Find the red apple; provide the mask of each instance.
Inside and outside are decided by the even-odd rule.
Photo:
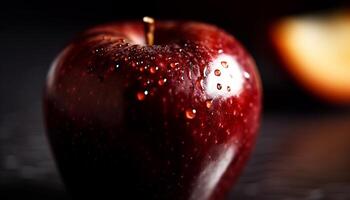
[[[44,97],[44,109],[48,136],[60,171],[68,189],[74,197],[83,197],[103,199],[117,198],[124,199],[173,199],[180,200],[195,199],[220,199],[224,198],[247,160],[255,141],[261,111],[261,86],[254,62],[236,39],[217,27],[201,23],[164,21],[155,23],[148,19],[145,32],[143,23],[137,22],[113,23],[92,28],[66,47],[53,64],[48,75]]]

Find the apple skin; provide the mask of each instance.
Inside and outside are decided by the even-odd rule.
[[[114,23],[99,26],[86,31],[66,47],[54,62],[49,72],[44,93],[44,112],[48,137],[61,174],[69,192],[76,198],[165,199],[172,200],[203,199],[223,199],[240,173],[254,145],[260,118],[262,89],[254,61],[237,40],[217,27],[197,22],[182,22],[162,21],[156,23],[155,38],[155,45],[145,45],[144,32],[144,24],[137,22]]]

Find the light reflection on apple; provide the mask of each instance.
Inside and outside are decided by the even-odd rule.
[[[215,187],[223,175],[226,171],[230,164],[235,158],[236,146],[232,144],[232,145],[228,147],[225,145],[221,145],[216,149],[218,154],[217,159],[205,161],[203,165],[204,167],[196,181],[195,188],[193,189],[193,193],[190,200],[202,199],[204,200],[209,198],[213,192],[216,187]]]
[[[204,81],[204,85],[205,91],[208,97],[212,99],[217,98],[223,98],[225,99],[232,96],[238,96],[241,91],[244,81],[240,64],[239,64],[235,58],[229,55],[225,54],[221,54],[209,65],[208,69],[204,69],[204,76],[206,76]]]

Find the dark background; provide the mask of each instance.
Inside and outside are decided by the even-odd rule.
[[[268,30],[271,24],[280,17],[299,14],[321,12],[349,7],[349,2],[336,0],[286,1],[219,0],[203,1],[180,0],[174,1],[136,1],[132,0],[98,1],[65,1],[12,1],[0,6],[0,180],[0,199],[17,199],[21,197],[31,197],[37,199],[69,199],[55,167],[46,139],[42,121],[41,94],[47,71],[53,59],[74,35],[93,25],[111,21],[132,19],[141,20],[145,14],[159,19],[174,19],[202,21],[217,25],[237,37],[251,53],[256,60],[262,78],[264,89],[264,114],[259,139],[252,158],[237,184],[232,190],[231,199],[350,199],[350,166],[349,156],[345,153],[350,152],[350,111],[348,107],[330,105],[311,96],[294,82],[283,69],[269,43]]]

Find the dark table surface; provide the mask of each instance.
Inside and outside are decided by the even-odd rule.
[[[325,109],[321,108],[309,109],[307,105],[297,106],[305,100],[296,98],[285,102],[286,96],[280,101],[271,102],[272,98],[284,95],[292,90],[285,91],[282,86],[275,95],[266,95],[267,107],[263,115],[260,135],[253,155],[238,182],[232,190],[230,198],[246,200],[253,199],[304,199],[311,200],[324,199],[341,200],[350,199],[350,138],[350,112],[339,109]],[[69,199],[56,169],[44,132],[41,107],[41,96],[42,88],[49,65],[55,56],[64,45],[80,27],[48,25],[44,28],[35,23],[24,26],[18,26],[2,27],[0,33],[1,54],[0,73],[0,199],[17,199],[24,196],[36,199]],[[256,52],[258,64],[264,63],[260,55]],[[284,110],[270,109],[275,103]],[[304,108],[307,112],[299,111]]]

